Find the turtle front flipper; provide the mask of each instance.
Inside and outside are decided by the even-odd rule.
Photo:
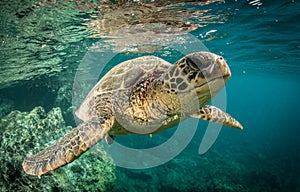
[[[24,160],[22,164],[24,170],[27,174],[34,175],[40,177],[44,174],[60,167],[71,162],[82,154],[106,136],[113,123],[114,119],[113,117],[105,120],[101,119],[93,120],[85,122],[81,124],[72,130],[57,141],[52,145],[33,156],[27,156]]]
[[[228,127],[230,127],[237,128],[242,130],[243,128],[243,126],[235,119],[232,116],[218,108],[214,106],[210,106],[206,105],[206,106],[200,108],[196,113],[191,115],[191,117],[196,118],[202,119],[203,120],[210,121],[222,124]]]

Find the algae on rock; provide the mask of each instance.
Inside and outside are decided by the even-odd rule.
[[[0,184],[0,191],[74,191],[78,190],[83,191],[109,191],[113,189],[116,178],[115,175],[115,166],[109,156],[100,145],[95,147],[87,152],[80,158],[68,165],[44,175],[41,179],[37,177],[25,174],[21,165],[23,160],[26,155],[36,153],[52,143],[72,128],[65,125],[60,108],[54,108],[47,113],[42,107],[36,107],[30,112],[13,111],[0,121],[0,133],[2,136],[0,139],[0,161],[1,165]]]

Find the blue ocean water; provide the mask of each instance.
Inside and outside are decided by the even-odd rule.
[[[189,33],[202,41],[209,51],[224,56],[231,68],[232,76],[226,85],[226,111],[240,121],[244,127],[243,131],[223,127],[216,141],[206,153],[200,155],[198,151],[208,122],[199,122],[198,128],[192,140],[182,152],[167,163],[148,169],[132,169],[117,167],[115,191],[271,191],[300,191],[300,141],[298,137],[300,125],[299,119],[300,77],[300,3],[295,1],[237,1],[214,2],[203,5],[185,5],[196,10],[206,10],[204,16],[213,18],[208,21],[201,17],[194,19],[203,25]],[[84,23],[98,13],[96,7],[99,2],[81,3],[58,3],[59,6],[50,5],[37,9],[33,6],[43,2],[35,1],[27,1],[21,6],[17,1],[1,2],[1,17],[0,80],[1,118],[8,114],[13,110],[28,111],[37,106],[43,106],[47,111],[59,105],[63,110],[64,103],[56,103],[57,94],[60,87],[65,84],[72,83],[78,66],[90,48],[101,39],[92,36]],[[176,127],[154,136],[129,136],[116,138],[116,141],[135,148],[150,147],[163,143],[175,133]],[[110,68],[121,61],[149,53],[123,53],[116,56],[110,64]],[[173,62],[182,56],[167,54],[162,50],[151,53]],[[67,125],[76,125],[71,114],[63,113]]]

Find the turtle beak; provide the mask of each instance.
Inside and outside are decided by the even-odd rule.
[[[218,57],[216,60],[216,61],[219,66],[221,73],[222,73],[225,80],[229,79],[231,76],[231,72],[229,67],[226,61],[222,57]]]

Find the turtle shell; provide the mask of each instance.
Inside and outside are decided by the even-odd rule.
[[[156,79],[160,77],[164,74],[171,65],[170,63],[160,58],[153,56],[145,56],[130,60],[125,61],[112,68],[106,75],[102,77],[89,93],[79,108],[75,113],[77,117],[84,121],[86,121],[90,119],[88,111],[89,111],[89,104],[91,100],[95,96],[108,91],[116,91],[122,89],[131,89],[135,85],[140,82],[146,79],[151,78]]]

